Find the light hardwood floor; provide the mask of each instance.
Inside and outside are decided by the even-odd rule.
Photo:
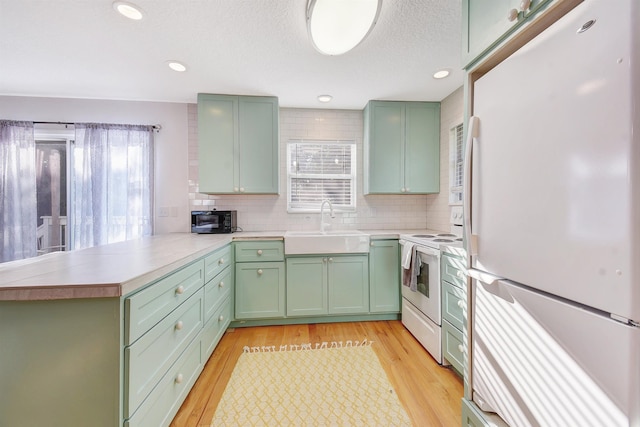
[[[461,426],[461,399],[463,395],[462,379],[450,369],[438,365],[399,321],[382,321],[377,322],[360,322],[256,327],[229,329],[224,335],[196,383],[171,424],[172,427],[192,427],[209,426],[226,385],[244,346],[281,345],[366,339],[374,342],[373,347],[399,398],[415,426]]]

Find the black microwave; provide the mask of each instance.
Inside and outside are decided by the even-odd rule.
[[[222,211],[213,210],[209,211],[191,211],[191,233],[208,234],[213,234],[232,233],[237,231],[237,211]]]

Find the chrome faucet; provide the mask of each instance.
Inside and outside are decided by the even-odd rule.
[[[330,226],[330,223],[325,223],[324,220],[324,208],[325,204],[329,205],[330,212],[330,216],[331,218],[335,218],[335,217],[331,201],[328,199],[326,199],[322,201],[322,202],[320,210],[321,215],[320,222],[320,232],[324,234],[326,231],[326,226]]]

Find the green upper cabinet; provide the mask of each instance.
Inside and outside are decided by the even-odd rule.
[[[278,148],[278,99],[273,97],[234,96],[227,95],[198,94],[199,186],[199,192],[218,194],[277,194],[279,185]]]
[[[422,194],[439,192],[440,161],[439,157],[440,135],[440,103],[424,102],[370,101],[367,105],[364,112],[364,194]]]
[[[468,0],[462,0],[462,65],[467,66],[512,34],[533,16],[554,1],[560,0],[532,0],[528,9],[521,11],[523,0],[494,0],[490,1]]]

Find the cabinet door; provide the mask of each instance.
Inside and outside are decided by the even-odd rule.
[[[400,312],[400,262],[399,245],[397,240],[376,240],[371,242],[371,246],[369,256],[370,297],[370,311],[373,313],[384,312]]]
[[[393,102],[371,101],[365,109],[365,171],[364,190],[365,194],[385,193],[389,194],[400,193],[404,185],[404,102]]]
[[[278,158],[279,154],[278,125],[278,99],[271,97],[240,97],[239,102],[239,191],[243,193],[265,193],[278,194],[279,175]]]
[[[364,313],[369,312],[369,291],[368,258],[367,254],[358,256],[339,256],[329,257],[327,262],[328,270],[329,314],[347,314]]]
[[[518,19],[511,21],[507,18],[511,9],[519,10],[521,0],[494,0],[489,2],[473,0],[462,0],[462,62],[464,66],[468,66],[477,59],[485,52],[489,50],[515,31],[521,24],[555,0],[532,0],[530,8],[519,15]]]
[[[242,319],[269,318],[283,317],[285,313],[285,275],[284,262],[268,262],[264,263],[236,263],[235,287],[236,291],[236,304],[235,319]]]
[[[198,107],[199,191],[211,193],[233,193],[234,184],[238,181],[238,173],[236,155],[238,140],[238,96],[198,94]]]
[[[287,316],[299,316],[322,315],[328,314],[328,302],[327,261],[327,257],[292,257],[287,259],[286,264],[286,273],[287,281],[286,285],[287,303]]]
[[[405,170],[404,193],[437,193],[440,189],[439,179],[440,175],[440,103],[407,102],[405,109]]]

